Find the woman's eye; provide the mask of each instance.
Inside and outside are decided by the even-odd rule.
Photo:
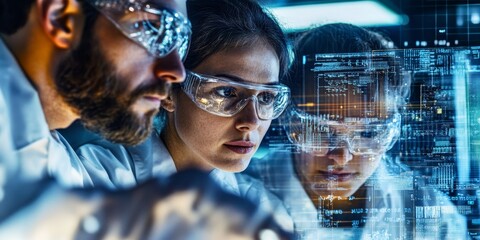
[[[214,89],[214,93],[219,96],[221,97],[228,98],[237,97],[237,92],[235,88],[231,87],[218,87]]]
[[[260,104],[267,105],[269,105],[273,103],[275,99],[275,94],[270,92],[261,92],[263,93],[258,94],[257,98],[258,98]]]

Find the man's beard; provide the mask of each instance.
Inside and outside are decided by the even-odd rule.
[[[146,113],[141,117],[134,113],[131,107],[138,99],[147,94],[165,94],[171,84],[156,80],[153,84],[139,86],[131,93],[127,92],[127,85],[129,81],[116,74],[115,68],[105,57],[100,50],[93,34],[85,33],[80,44],[59,66],[55,78],[57,90],[66,102],[70,106],[79,114],[82,122],[86,128],[101,135],[108,140],[117,143],[129,145],[137,145],[147,138],[152,130],[152,119],[159,109],[154,109]]]

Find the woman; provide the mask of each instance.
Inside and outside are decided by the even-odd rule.
[[[290,141],[296,148],[293,152],[287,148],[279,149],[253,163],[246,171],[262,179],[268,189],[281,197],[293,219],[296,234],[299,239],[455,239],[466,237],[465,220],[444,196],[432,190],[413,189],[413,177],[398,164],[393,163],[386,153],[395,144],[400,132],[400,110],[404,105],[409,92],[410,77],[403,72],[394,51],[390,50],[389,40],[377,33],[353,25],[340,23],[324,25],[306,32],[299,38],[296,48],[296,59],[291,72],[292,106],[281,120]],[[436,208],[442,208],[442,213],[431,217],[423,218],[422,209]]]
[[[196,168],[211,171],[211,175],[226,189],[256,202],[260,202],[270,209],[276,208],[274,197],[265,192],[259,183],[247,176],[233,173],[243,171],[248,165],[270,125],[272,119],[277,118],[285,109],[289,99],[289,89],[278,82],[285,75],[288,64],[288,55],[286,41],[281,30],[273,18],[266,14],[258,4],[252,1],[214,0],[210,1],[196,0],[187,2],[193,31],[191,47],[185,63],[187,77],[184,83],[173,87],[169,98],[162,102],[163,113],[157,120],[165,125],[158,128],[161,138],[155,140],[154,148],[160,149],[161,157],[154,159],[154,176],[188,168]],[[276,214],[282,217],[288,218],[286,214]]]
[[[246,168],[270,125],[272,119],[280,115],[288,102],[289,92],[288,88],[279,84],[279,80],[285,73],[288,59],[286,42],[279,27],[273,19],[263,12],[259,5],[251,1],[190,1],[188,6],[193,29],[192,43],[185,65],[188,70],[186,81],[172,90],[170,98],[161,104],[166,113],[166,126],[161,132],[161,137],[173,159],[177,170],[192,167],[208,170],[219,169],[231,172],[240,172]]]

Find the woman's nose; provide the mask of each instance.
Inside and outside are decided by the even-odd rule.
[[[256,109],[256,104],[254,100],[250,99],[245,107],[238,113],[237,114],[236,128],[240,131],[252,131],[258,128],[260,124],[260,120],[258,117]]]

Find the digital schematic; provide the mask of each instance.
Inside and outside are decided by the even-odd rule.
[[[471,238],[480,238],[480,216],[479,212],[480,182],[480,81],[480,47],[449,47],[451,48],[409,49],[346,54],[315,54],[304,56],[304,70],[302,84],[303,88],[293,92],[293,104],[307,115],[316,117],[307,117],[302,119],[304,126],[313,126],[315,121],[328,121],[353,122],[368,118],[369,123],[386,119],[398,108],[401,115],[401,123],[399,133],[394,145],[387,153],[391,162],[401,163],[392,165],[391,171],[395,173],[390,181],[396,181],[403,199],[409,207],[402,209],[407,217],[400,220],[427,234],[429,224],[437,224],[440,215],[457,211],[468,219],[468,233]],[[339,130],[322,129],[318,127],[305,127],[303,131],[296,131],[304,135],[294,137],[301,138],[306,145],[323,145],[325,140],[332,142]],[[286,124],[281,121],[274,122],[264,142],[264,148],[276,148],[292,141],[285,129]],[[392,91],[403,92],[407,97],[404,106],[390,95]],[[355,93],[360,93],[366,105],[361,104],[346,108],[346,103],[356,99]],[[424,192],[438,192],[436,205],[428,205],[432,197]],[[302,151],[297,144],[289,144],[285,150]],[[379,188],[376,181],[365,183],[374,191]],[[402,79],[409,78],[408,89],[402,89]],[[316,86],[320,86],[314,94],[307,94]],[[356,209],[356,214],[366,212],[368,209]],[[347,119],[343,116],[358,116],[358,119]],[[332,208],[327,213],[340,214]],[[391,102],[388,106],[381,105],[382,102]],[[384,134],[379,130],[373,134]],[[410,196],[407,202],[405,196]]]

